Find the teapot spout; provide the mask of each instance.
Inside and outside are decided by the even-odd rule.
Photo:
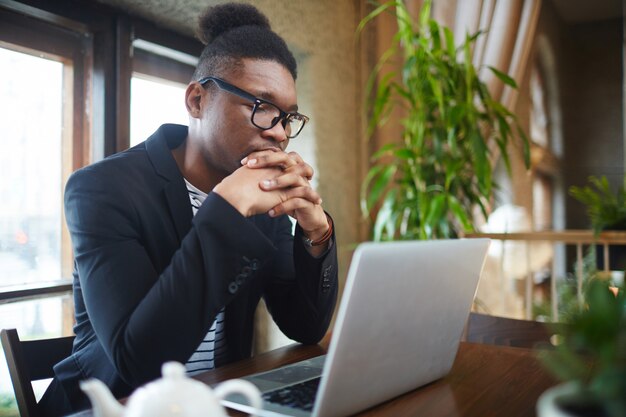
[[[102,382],[96,379],[91,379],[86,381],[81,381],[80,386],[81,390],[84,391],[90,400],[93,407],[93,417],[122,417],[125,408],[115,399],[106,385]]]

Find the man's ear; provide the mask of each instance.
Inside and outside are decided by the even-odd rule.
[[[206,94],[206,90],[200,84],[196,82],[191,82],[187,87],[185,94],[185,102],[188,113],[191,117],[199,118],[202,112],[203,103],[204,95]]]

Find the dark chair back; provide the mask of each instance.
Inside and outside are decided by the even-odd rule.
[[[53,369],[54,365],[71,354],[74,336],[46,339],[24,341],[20,340],[16,329],[1,329],[0,337],[16,398],[19,411],[21,417],[39,417],[38,409],[31,382],[38,380],[54,377]]]
[[[540,322],[514,319],[481,314],[472,312],[469,317],[467,328],[466,339],[469,342],[507,346],[529,348],[539,347],[546,348],[553,348],[552,337],[555,333],[555,326],[551,324]]]

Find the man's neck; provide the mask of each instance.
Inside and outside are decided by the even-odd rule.
[[[205,193],[211,192],[216,185],[223,179],[224,176],[212,170],[200,151],[192,149],[193,143],[188,138],[179,146],[171,151],[179,169],[186,180]]]

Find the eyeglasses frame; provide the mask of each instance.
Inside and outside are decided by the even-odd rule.
[[[297,117],[302,118],[303,122],[300,128],[295,134],[287,135],[288,140],[297,137],[309,120],[309,117],[297,112],[285,112],[278,106],[272,102],[267,100],[261,99],[248,92],[225,81],[219,78],[211,76],[208,76],[196,81],[204,87],[209,81],[212,81],[221,89],[232,94],[250,101],[254,104],[250,118],[251,123],[256,127],[262,130],[268,130],[274,128],[281,120],[283,128],[285,128],[289,118]],[[254,122],[254,116],[258,108],[262,104],[268,104],[276,108],[279,112],[279,116],[274,118],[270,127],[261,127]]]

